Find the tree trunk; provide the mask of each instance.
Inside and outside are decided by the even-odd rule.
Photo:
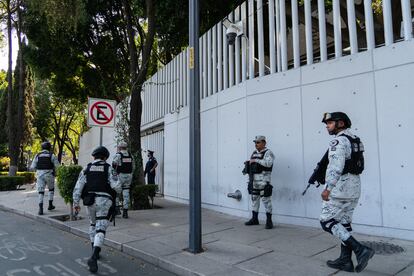
[[[16,140],[16,145],[17,143],[22,152],[21,156],[23,157],[23,146],[22,144],[24,132],[24,128],[25,122],[24,124],[25,116],[24,112],[25,98],[25,74],[26,76],[25,67],[23,61],[23,52],[21,32],[21,15],[20,8],[18,5],[17,8],[18,19],[16,27],[19,51],[18,49],[18,65],[19,69],[18,82],[18,95],[17,118],[17,125],[22,127],[17,127]],[[19,3],[16,4],[19,5]],[[23,160],[20,161],[23,162]]]

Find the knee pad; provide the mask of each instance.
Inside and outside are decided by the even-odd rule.
[[[44,192],[37,192],[40,194],[44,195]]]
[[[55,189],[53,188],[48,190],[50,191],[48,192],[54,192]]]
[[[348,232],[352,232],[352,228],[351,223],[346,223],[348,224],[342,224],[342,225]]]
[[[339,223],[339,222],[334,219],[331,219],[327,221],[320,221],[321,226],[323,230],[331,234],[332,234],[332,227],[335,225]]]

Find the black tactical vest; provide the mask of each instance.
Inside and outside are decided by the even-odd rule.
[[[106,193],[110,195],[114,192],[110,185],[108,177],[108,173],[110,165],[103,161],[95,163],[89,163],[85,171],[86,179],[86,183],[82,192],[82,194],[86,194],[90,192],[101,192]]]
[[[256,162],[250,164],[250,169],[251,173],[256,174],[261,173],[264,171],[272,171],[273,165],[270,167],[266,167]],[[265,154],[267,151],[267,149],[262,152],[258,152],[256,151],[251,155],[251,159],[263,159]]]
[[[52,155],[52,153],[46,152],[42,152],[37,155],[37,164],[36,169],[39,170],[50,170],[54,169],[54,164],[53,164],[51,159]]]
[[[359,137],[354,138],[348,135],[343,134],[339,135],[342,136],[346,137],[349,141],[351,145],[351,158],[345,161],[345,165],[342,174],[346,174],[349,173],[353,174],[358,175],[362,173],[364,169],[364,155],[363,157],[364,147],[362,142],[361,142]]]
[[[128,152],[128,155],[123,155],[121,152],[117,153],[121,155],[121,165],[117,167],[117,173],[123,173],[128,174],[132,173],[132,158],[130,154]]]

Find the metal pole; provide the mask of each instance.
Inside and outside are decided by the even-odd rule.
[[[99,145],[102,146],[103,144],[103,127],[100,127],[100,136]]]
[[[198,253],[202,252],[201,229],[201,189],[200,142],[200,118],[199,75],[199,18],[199,0],[189,0],[189,38],[190,58],[188,63],[190,71],[190,101],[189,105],[190,109],[189,119],[190,123],[190,138],[189,142],[190,146],[190,166],[189,170],[190,182],[190,192],[189,196],[190,202],[190,218],[189,241],[189,251],[193,253]]]

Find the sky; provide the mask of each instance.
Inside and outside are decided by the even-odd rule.
[[[3,48],[0,49],[0,70],[7,70],[8,68],[8,55],[7,36],[7,30],[3,28],[3,34],[6,34],[5,38],[6,42]],[[15,64],[16,66],[15,59],[16,61],[18,47],[16,34],[17,33],[13,32],[12,46],[13,58],[13,71],[14,69]]]

